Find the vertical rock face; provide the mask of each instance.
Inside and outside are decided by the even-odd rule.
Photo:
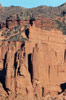
[[[2,83],[4,90],[9,96],[8,98],[12,99],[16,99],[20,98],[20,96],[24,97],[25,99],[28,98],[28,100],[32,100],[30,99],[34,100],[34,96],[33,89],[30,76],[28,69],[28,66],[27,61],[28,63],[27,55],[25,51],[25,48],[24,43],[20,42],[12,42],[8,43],[8,41],[6,44],[6,42],[2,45],[1,49],[2,49],[1,53],[4,52],[2,56],[0,57],[1,59],[0,61],[2,62],[3,59],[3,63],[1,64],[0,65],[2,65],[2,68],[0,68],[1,73],[3,69],[3,74],[0,73],[0,79],[2,76],[3,80],[3,82],[1,82],[2,80],[0,80],[1,83]],[[6,45],[6,49],[7,47],[6,52],[4,48],[5,48],[5,43]],[[11,98],[10,96],[11,94]],[[22,98],[20,99],[22,100]]]
[[[60,31],[56,30],[46,31],[48,30],[43,30],[39,28],[35,27],[35,23],[34,25],[29,27],[29,41],[21,42],[11,42],[13,41],[7,42],[1,42],[0,40],[0,85],[1,89],[0,93],[4,93],[4,95],[0,96],[1,100],[5,99],[10,100],[19,100],[17,99],[24,100],[40,100],[46,96],[47,93],[49,98],[49,94],[48,93],[50,93],[50,96],[57,95],[63,93],[65,93],[64,92],[66,88],[66,77],[65,79],[66,73],[66,47],[65,38]]]
[[[33,80],[34,86],[37,87],[36,90],[37,91],[38,89],[38,94],[37,94],[39,98],[39,93],[41,98],[43,96],[46,94],[47,90],[47,86],[49,81],[49,79],[48,75],[49,77],[48,72],[49,59],[48,56],[48,45],[46,44],[41,45],[43,44],[41,44],[40,44],[36,45],[36,47],[34,48],[33,59],[33,67],[34,65],[33,72]],[[41,92],[44,91],[43,93]],[[36,60],[36,64],[35,62]],[[36,71],[37,71],[37,72],[36,73]],[[44,78],[43,79],[43,77],[44,77]],[[36,86],[35,86],[35,85],[36,85]]]
[[[14,65],[14,51],[13,51],[9,49],[8,53],[7,51],[6,65],[5,68],[6,66],[6,75],[5,80],[6,90],[9,91],[13,92],[14,94],[15,90],[15,85],[14,72],[14,68],[15,70]]]

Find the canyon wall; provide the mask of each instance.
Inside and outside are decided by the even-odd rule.
[[[31,25],[29,28],[28,41],[26,40],[25,42],[21,42],[15,41],[17,42],[10,41],[6,41],[4,42],[0,41],[0,89],[1,87],[0,94],[0,100],[37,100],[42,100],[47,93],[50,93],[50,95],[57,95],[63,92],[66,88],[63,88],[66,83],[66,77],[65,79],[66,73],[66,44],[65,40],[66,40],[65,36],[63,36],[62,32],[54,29],[49,31],[47,30],[43,30],[40,28],[36,27],[36,25],[34,22],[32,27]]]
[[[26,25],[27,23],[27,25],[32,24],[30,25],[34,24],[32,22],[34,21],[36,27],[43,29],[49,29],[47,30],[56,29],[55,24],[56,26],[55,18],[54,20],[49,18],[43,17],[45,18],[40,18],[40,17],[37,19],[31,17],[30,19],[25,20],[19,19],[21,18],[17,15],[12,15],[10,16],[4,21],[0,22],[0,29],[2,30],[11,29],[15,27],[16,26],[20,25],[22,27]]]

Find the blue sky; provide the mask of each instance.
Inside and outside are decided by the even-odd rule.
[[[66,2],[66,0],[0,0],[0,3],[4,6],[8,6],[12,5],[25,7],[26,8],[30,8],[39,6],[43,5],[52,6],[58,6]]]

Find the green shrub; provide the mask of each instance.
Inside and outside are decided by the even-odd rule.
[[[63,25],[60,21],[56,20],[57,28],[58,29],[62,27]]]
[[[66,35],[66,25],[64,21],[60,22],[61,21],[56,20],[56,24],[57,24],[56,28],[62,31],[63,34]]]
[[[12,34],[8,32],[6,36],[10,36]]]
[[[19,32],[17,31],[14,32],[15,34]]]
[[[19,33],[18,35],[12,36],[9,38],[9,41],[25,41],[26,39],[27,38],[23,38]]]
[[[17,26],[13,28],[16,30],[20,30],[20,25]]]
[[[6,32],[5,34],[3,31],[1,36],[6,36]]]

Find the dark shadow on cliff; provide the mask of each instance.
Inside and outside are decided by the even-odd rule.
[[[7,88],[6,89],[5,80],[6,72],[6,68],[5,67],[7,54],[5,54],[5,58],[3,60],[3,68],[4,69],[0,70],[0,82],[2,85],[4,89],[7,93],[9,95],[8,91],[10,90]]]
[[[15,76],[16,78],[16,74],[17,64],[16,57],[17,59],[17,51],[15,54],[14,61],[15,73],[14,77]]]
[[[35,21],[35,18],[31,17],[33,18],[30,18],[29,22],[32,27],[33,25],[33,21]]]
[[[66,82],[61,84],[60,83],[60,87],[62,91],[60,92],[57,93],[59,94],[63,93],[66,89]]]
[[[25,34],[28,39],[29,37],[29,28],[25,29]]]
[[[31,80],[32,83],[33,75],[33,67],[31,57],[32,56],[31,53],[28,55],[28,70],[30,74]]]
[[[21,46],[21,52],[22,50],[25,46],[25,42],[23,42]]]
[[[6,20],[6,28],[8,28],[8,20],[9,16]]]

